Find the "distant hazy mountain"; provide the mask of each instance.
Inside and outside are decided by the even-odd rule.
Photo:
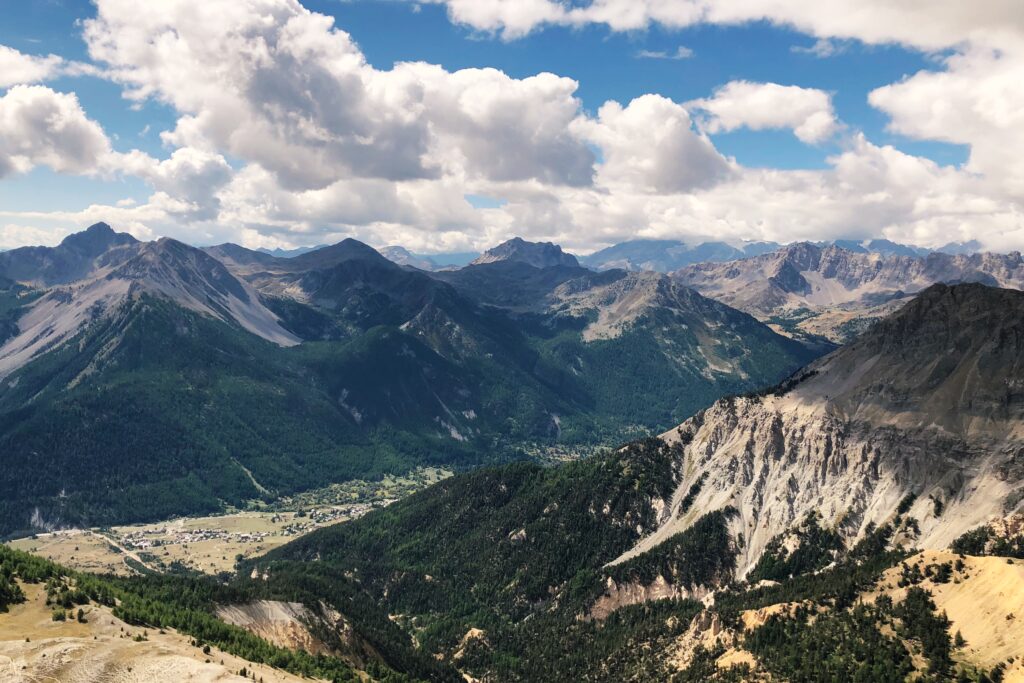
[[[314,246],[299,247],[292,249],[286,249],[278,248],[272,249],[260,248],[257,251],[276,257],[283,258],[288,258],[300,255],[312,251],[323,248],[326,245],[318,245]]]
[[[942,253],[953,254],[965,254],[980,253],[982,250],[982,245],[976,240],[972,240],[965,242],[951,242],[934,250]]]
[[[480,255],[476,253],[442,253],[430,255],[416,254],[401,246],[390,246],[379,249],[380,253],[391,261],[401,265],[411,266],[422,270],[431,271],[465,266]]]
[[[732,260],[767,252],[777,248],[778,244],[767,242],[751,243],[736,247],[723,242],[705,242],[694,245],[675,240],[635,240],[617,244],[581,258],[583,265],[600,270],[619,268],[632,271],[650,270],[660,272],[670,272],[694,263],[709,261],[715,262]]]
[[[419,256],[400,246],[388,246],[377,250],[387,259],[399,265],[410,266],[423,270],[435,270],[438,266],[433,261],[426,257]]]
[[[673,274],[680,282],[718,300],[745,311],[764,321],[770,321],[793,334],[818,334],[839,342],[846,341],[865,329],[871,320],[891,312],[906,297],[935,283],[979,282],[995,286],[1024,288],[1024,261],[1019,253],[955,255],[933,252],[924,256],[890,255],[853,251],[833,245],[823,247],[805,242],[792,244],[759,256],[730,262],[694,264]]]
[[[732,261],[767,254],[785,246],[772,242],[753,242],[734,245],[723,242],[706,242],[691,244],[676,240],[635,240],[617,244],[581,258],[583,265],[600,270],[618,268],[635,271],[650,270],[661,272],[672,272],[695,264]],[[980,244],[975,241],[963,243],[954,243],[935,249],[899,244],[886,239],[852,240],[841,240],[814,242],[819,248],[835,246],[857,254],[876,254],[884,256],[925,256],[930,253],[967,254],[980,252]]]
[[[877,254],[885,256],[892,256],[892,255],[913,257],[926,255],[934,250],[900,244],[885,239],[859,240],[839,240],[817,243],[821,247],[834,246],[854,253],[871,254]]]
[[[571,267],[580,266],[576,257],[563,251],[560,246],[548,242],[542,243],[528,242],[520,238],[516,237],[488,250],[472,261],[470,265],[480,265],[499,262],[512,262],[523,263],[534,267],[543,268],[560,266]]]

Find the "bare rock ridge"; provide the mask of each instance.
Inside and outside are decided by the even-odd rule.
[[[993,286],[1021,288],[1024,284],[1024,260],[1018,252],[1003,254],[982,253],[964,254],[930,253],[924,256],[908,255],[898,251],[887,253],[856,252],[836,245],[822,246],[805,242],[788,245],[772,252],[749,258],[721,263],[708,262],[691,265],[676,272],[673,277],[703,293],[762,319],[791,314],[802,309],[813,311],[845,305],[870,306],[918,292],[935,283],[979,282]]]
[[[811,511],[822,514],[824,524],[838,528],[849,540],[861,537],[870,524],[879,525],[891,519],[901,502],[910,502],[907,514],[919,521],[920,535],[913,541],[922,548],[942,549],[963,532],[1020,508],[1024,483],[1024,292],[997,289],[978,284],[934,285],[855,342],[816,361],[773,390],[752,396],[722,399],[661,437],[667,442],[683,445],[676,467],[684,476],[664,510],[660,526],[616,562],[653,548],[706,513],[732,504],[739,512],[732,529],[740,548],[738,573],[742,576],[758,561],[770,539],[792,528]]]
[[[1017,252],[1007,254],[930,252],[921,255],[912,248],[890,243],[879,246],[877,241],[865,245],[842,241],[829,245],[794,243],[755,257],[721,263],[698,263],[681,269],[673,274],[676,279],[708,296],[753,315],[780,333],[810,342],[825,340],[835,343],[849,343],[874,321],[894,312],[914,294],[935,283],[981,282],[993,286],[1020,288],[1024,285],[1024,261]]]
[[[516,237],[501,244],[489,250],[473,261],[470,265],[480,265],[498,262],[510,261],[524,263],[539,268],[546,268],[558,266],[579,267],[579,263],[575,256],[564,252],[559,245],[548,242],[538,243],[528,242],[520,238]]]
[[[37,289],[40,295],[25,307],[17,322],[17,331],[0,346],[0,377],[7,375],[42,353],[70,339],[90,323],[115,313],[125,302],[146,294],[169,300],[181,306],[239,326],[249,332],[281,345],[293,345],[299,340],[280,325],[277,316],[264,305],[256,291],[244,281],[236,277],[219,261],[203,251],[166,237],[154,242],[139,242],[129,235],[115,232],[107,225],[100,223],[67,238],[57,247],[29,247],[0,254],[0,277]]]

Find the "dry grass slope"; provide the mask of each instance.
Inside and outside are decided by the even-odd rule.
[[[200,648],[191,646],[188,638],[177,633],[145,632],[144,640],[134,640],[144,633],[143,629],[126,624],[113,616],[109,609],[92,605],[83,608],[85,615],[84,624],[73,619],[63,622],[53,622],[50,608],[45,605],[46,594],[42,584],[25,584],[23,588],[29,600],[0,615],[0,682],[9,683],[224,683],[245,681],[237,672],[244,668],[266,683],[297,683],[308,680],[279,671],[265,665],[256,665],[214,649],[207,656]]]

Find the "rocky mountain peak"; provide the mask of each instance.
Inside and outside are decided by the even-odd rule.
[[[787,245],[781,249],[782,261],[792,266],[799,271],[815,270],[822,255],[822,248],[810,242],[798,242]]]
[[[659,529],[626,556],[632,556],[687,527],[700,513],[732,504],[739,512],[738,530],[745,538],[740,574],[755,563],[769,542],[812,512],[850,539],[861,536],[869,527],[890,521],[901,502],[919,526],[914,541],[921,548],[942,548],[965,531],[1015,509],[1022,501],[1012,496],[1024,479],[1024,293],[976,284],[932,285],[900,310],[883,319],[858,340],[818,360],[777,387],[758,395],[721,400],[662,437],[683,447],[679,469],[687,473],[669,507],[694,490],[691,509],[672,509]]]
[[[797,395],[825,395],[840,413],[881,422],[936,427],[947,433],[963,436],[1002,432],[1006,429],[1024,434],[1019,424],[1024,420],[1024,292],[994,288],[979,284],[937,285],[928,288],[900,310],[877,323],[860,338],[811,367],[818,375],[797,390]]]
[[[357,260],[392,265],[389,261],[376,250],[362,242],[349,237],[337,243],[290,258],[290,269],[300,271],[333,267],[344,262]]]
[[[546,268],[559,266],[574,267],[579,267],[579,263],[575,256],[564,252],[560,246],[549,242],[528,242],[519,237],[515,237],[490,249],[473,261],[470,265],[479,265],[498,262],[520,262],[539,268]]]
[[[99,263],[105,260],[108,254],[123,251],[122,247],[137,245],[138,241],[129,234],[115,232],[107,223],[97,223],[83,231],[69,235],[57,247],[34,246],[17,248],[0,254],[0,277],[35,287],[46,287],[68,283],[88,276],[95,271]]]
[[[99,222],[92,225],[83,231],[69,235],[60,244],[60,248],[73,251],[82,256],[89,257],[99,256],[113,247],[137,243],[136,239],[129,234],[115,232],[107,223]]]
[[[396,264],[406,266],[411,266],[423,270],[433,270],[437,267],[429,258],[417,255],[406,248],[398,245],[385,246],[378,250],[384,257]]]
[[[854,344],[904,350],[940,344],[930,351],[939,352],[955,338],[971,338],[990,345],[997,345],[1009,340],[993,333],[1008,327],[1024,326],[1024,292],[993,287],[978,283],[947,284],[937,283],[924,290],[899,311],[878,323]]]

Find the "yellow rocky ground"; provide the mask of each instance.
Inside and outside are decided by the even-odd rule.
[[[952,623],[950,633],[960,632],[966,641],[966,646],[954,654],[953,658],[989,669],[999,663],[1014,659],[1014,663],[1007,666],[1004,679],[1005,683],[1024,683],[1024,572],[1024,560],[1010,560],[1006,558],[963,556],[964,570],[956,573],[949,583],[936,583],[928,578],[918,585],[931,593],[938,610],[944,611]],[[886,571],[876,590],[865,598],[872,599],[880,593],[889,594],[896,602],[903,599],[907,590],[898,586],[901,569],[897,566]],[[922,571],[929,565],[938,565],[946,562],[955,563],[961,556],[947,551],[924,551],[906,560],[907,565],[918,564]]]

